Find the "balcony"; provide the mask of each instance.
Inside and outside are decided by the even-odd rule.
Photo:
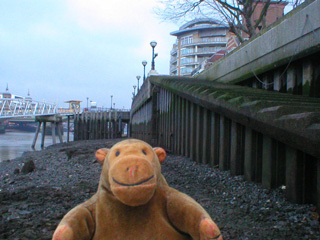
[[[190,50],[186,52],[183,52],[183,50],[181,50],[181,57],[184,57],[198,55],[210,55],[214,54],[219,51],[221,50],[225,50],[225,47],[207,47],[203,48],[198,48],[196,52],[194,49],[192,51]]]
[[[177,65],[170,65],[170,72],[178,71],[177,70]]]
[[[183,52],[183,50],[181,50],[181,56],[195,55],[193,54],[195,54],[195,50],[193,49],[186,52]]]
[[[177,54],[178,48],[175,48],[171,50],[170,54],[173,56]]]
[[[219,38],[215,38],[209,39],[211,38],[198,39],[194,40],[191,42],[187,42],[181,43],[181,46],[185,46],[202,45],[226,45],[227,43],[227,39],[225,37],[221,37]]]
[[[177,62],[177,57],[171,57],[170,62],[172,64],[176,62]]]

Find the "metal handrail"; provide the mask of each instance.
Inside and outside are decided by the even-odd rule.
[[[51,104],[42,102],[35,101],[31,101],[28,99],[3,98],[2,98],[0,98],[0,118],[17,117],[37,116],[46,115],[53,115],[57,114],[57,107],[55,104]]]

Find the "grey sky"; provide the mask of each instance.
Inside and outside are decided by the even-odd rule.
[[[146,73],[151,69],[151,52],[150,41],[154,40],[158,42],[156,51],[159,55],[156,59],[156,70],[161,74],[168,74],[169,70],[170,51],[175,39],[169,33],[179,27],[168,23],[161,23],[152,12],[152,8],[156,5],[156,1],[148,0],[134,1],[130,0],[29,0],[1,0],[0,5],[1,12],[0,19],[0,92],[4,92],[8,82],[10,93],[26,96],[29,88],[32,99],[59,104],[60,107],[68,107],[63,101],[72,100],[83,100],[82,107],[86,107],[86,97],[93,101],[97,102],[98,107],[110,107],[110,96],[112,95],[117,108],[130,108],[133,89],[132,85],[137,85],[136,75],[143,75],[142,59],[147,61]]]

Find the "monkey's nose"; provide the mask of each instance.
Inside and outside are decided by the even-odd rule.
[[[129,174],[129,179],[130,181],[134,181],[135,179],[136,174],[138,169],[138,166],[132,166],[130,167],[129,167],[126,169]]]

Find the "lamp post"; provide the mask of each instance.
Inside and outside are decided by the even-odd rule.
[[[142,64],[144,68],[144,74],[143,81],[145,81],[145,68],[147,64],[147,62],[148,61],[144,60],[143,59]]]
[[[113,95],[111,95],[111,108],[112,110],[112,105]]]
[[[152,48],[152,59],[151,70],[155,70],[155,63],[154,59],[156,58],[157,54],[155,56],[154,51],[155,46],[156,48],[157,42],[156,41],[152,41],[151,43],[150,41],[150,44]]]
[[[134,97],[136,94],[135,93],[136,85],[133,86],[134,90]]]
[[[88,100],[89,98],[87,96],[86,100],[87,98],[87,112],[88,110]]]
[[[138,94],[139,88],[139,81],[141,77],[142,76],[136,76],[136,77],[138,81],[138,85],[136,86],[138,86],[137,91]]]

